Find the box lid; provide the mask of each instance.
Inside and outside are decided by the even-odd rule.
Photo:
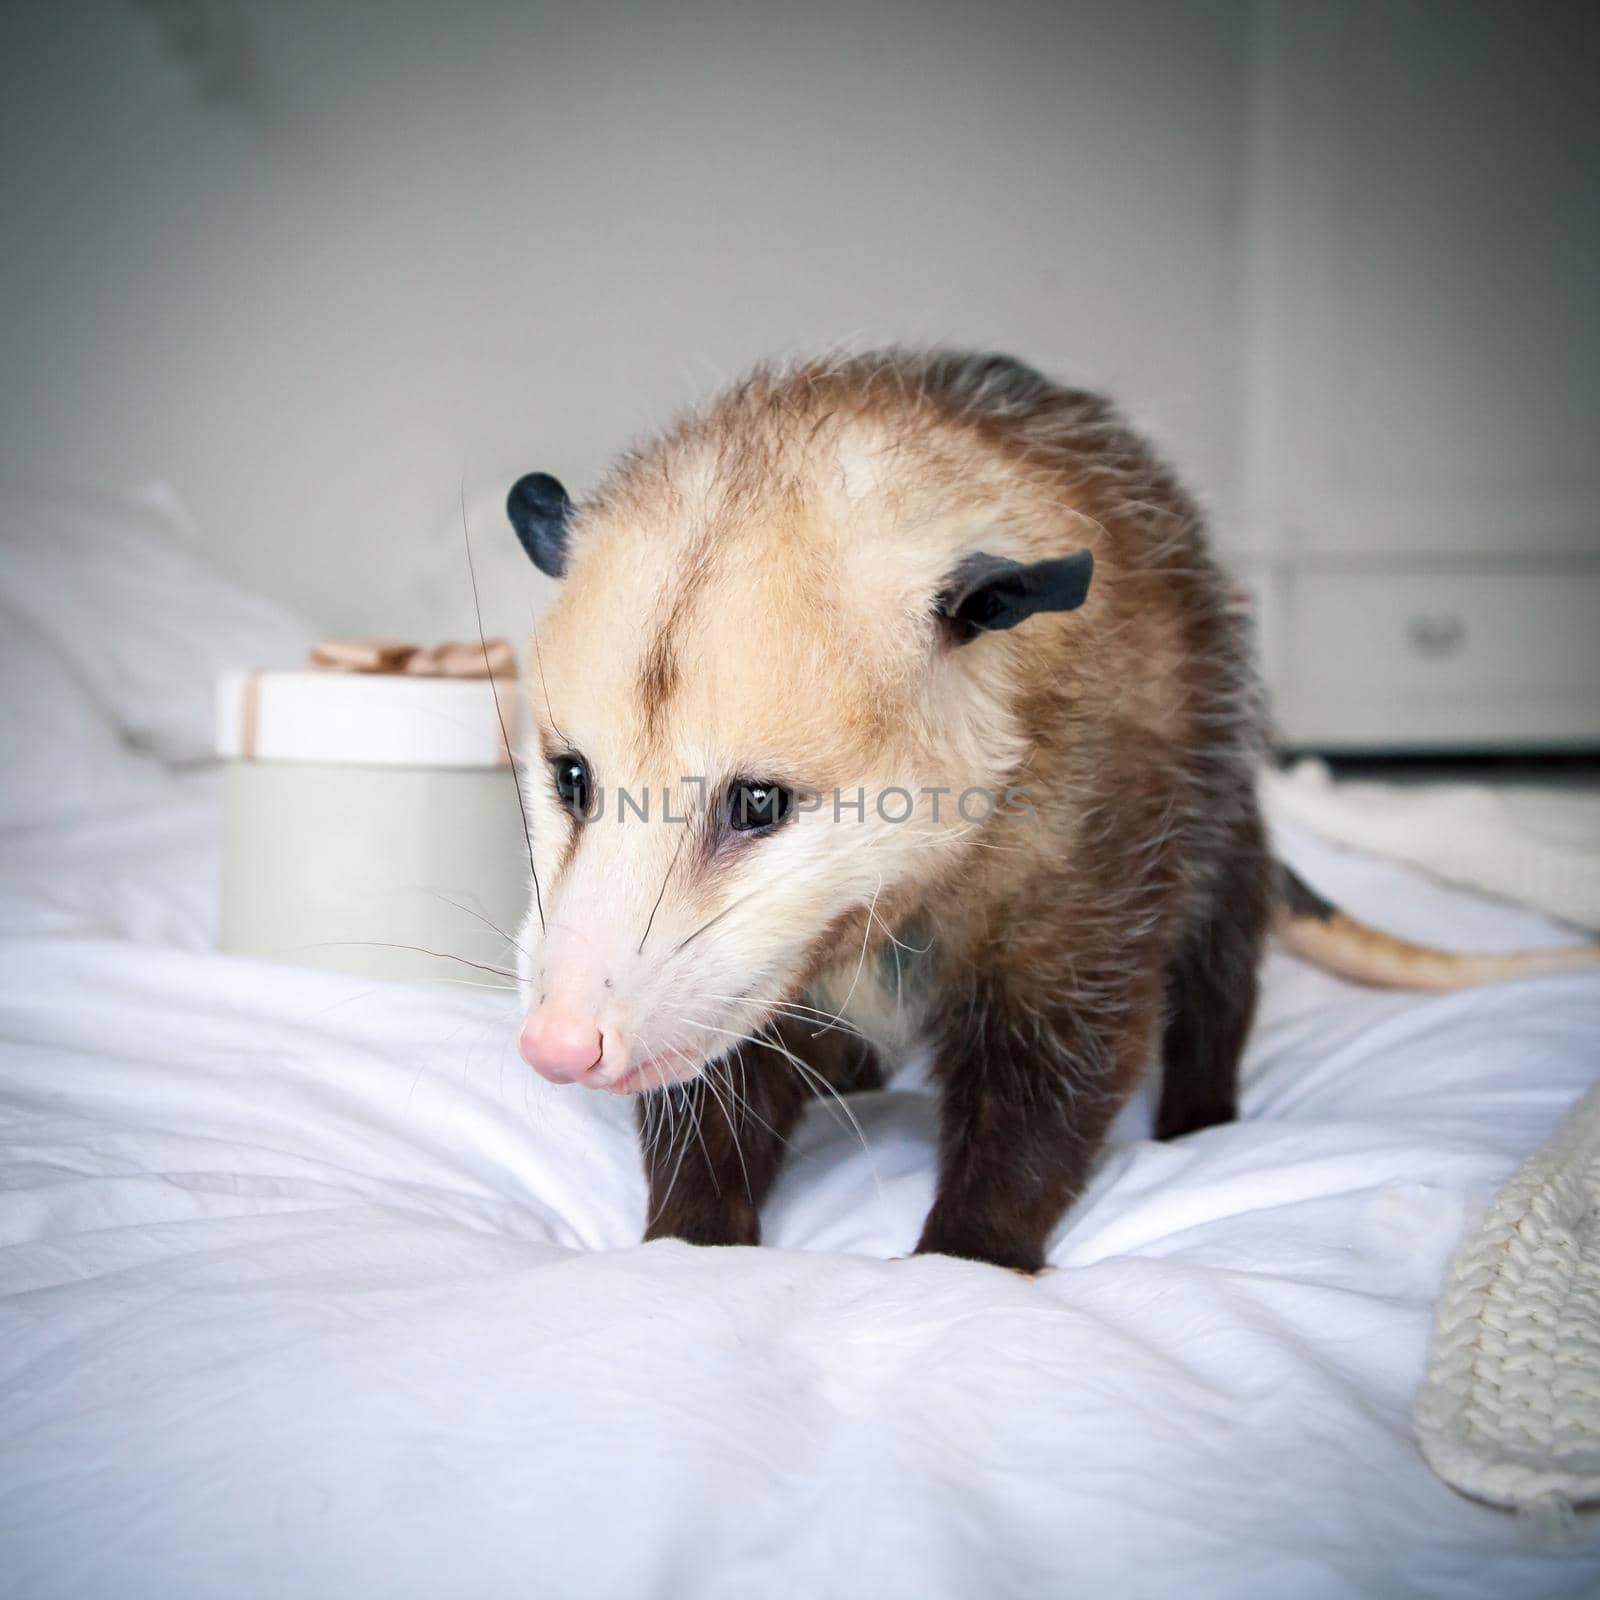
[[[516,742],[520,689],[514,678],[454,678],[366,672],[237,670],[219,676],[216,693],[216,749],[221,756],[247,760],[425,767],[491,767],[509,764],[506,737]]]

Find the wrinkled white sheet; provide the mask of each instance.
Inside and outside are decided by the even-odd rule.
[[[871,1151],[819,1106],[769,1207],[762,1251],[637,1245],[643,1190],[625,1105],[536,1083],[515,1058],[509,997],[470,988],[392,986],[206,954],[211,799],[192,791],[166,809],[0,847],[0,1595],[92,1596],[1153,1595],[1591,1595],[1600,1591],[1600,1530],[1590,1521],[1560,1550],[1437,1482],[1415,1450],[1409,1420],[1438,1284],[1463,1223],[1600,1071],[1600,980],[1569,976],[1438,999],[1361,993],[1275,955],[1240,1121],[1172,1145],[1120,1144],[1056,1237],[1057,1274],[1036,1282],[950,1260],[887,1261],[913,1242],[933,1184],[934,1105],[913,1074],[854,1104]],[[1324,888],[1406,932],[1481,945],[1556,937],[1539,922],[1299,839],[1294,854]]]

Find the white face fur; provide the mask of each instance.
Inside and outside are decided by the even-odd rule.
[[[1026,535],[1000,533],[986,507],[909,501],[865,482],[859,447],[844,470],[771,475],[771,490],[722,475],[709,452],[663,455],[619,482],[572,522],[561,593],[534,639],[527,692],[537,729],[523,776],[538,889],[519,937],[519,979],[527,1011],[523,1052],[539,1066],[529,1034],[565,1030],[597,1041],[588,1067],[559,1075],[618,1093],[689,1079],[757,1031],[821,964],[855,959],[887,911],[937,875],[973,830],[955,800],[974,785],[1000,796],[1024,751],[1007,694],[1003,640],[955,650],[933,607],[959,558],[979,547],[1029,559]],[[749,828],[735,825],[738,806],[760,800],[740,784],[781,791]],[[561,794],[587,801],[592,819],[576,818]]]

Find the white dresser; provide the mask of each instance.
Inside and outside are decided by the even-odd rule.
[[[1246,515],[1223,538],[1258,607],[1265,663],[1284,744],[1321,749],[1600,749],[1600,16],[1585,6],[1268,2],[1257,6],[1249,182],[1248,322]]]

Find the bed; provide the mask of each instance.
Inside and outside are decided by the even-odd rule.
[[[1586,1518],[1558,1545],[1445,1487],[1420,1459],[1409,1423],[1440,1281],[1463,1226],[1600,1072],[1600,979],[1568,975],[1440,998],[1361,992],[1275,952],[1246,1065],[1242,1120],[1166,1146],[1148,1140],[1149,1102],[1133,1107],[1086,1195],[1053,1237],[1054,1273],[1035,1282],[949,1259],[890,1260],[910,1248],[932,1194],[935,1110],[917,1062],[853,1106],[864,1137],[820,1103],[806,1118],[754,1252],[638,1243],[645,1196],[626,1105],[537,1083],[516,1058],[511,996],[466,985],[391,985],[213,953],[220,796],[184,698],[242,635],[266,652],[297,647],[296,624],[207,573],[195,552],[147,531],[128,548],[194,605],[98,621],[93,651],[83,645],[84,569],[135,559],[90,537],[28,543],[37,505],[5,509],[6,683],[6,788],[0,879],[0,1593],[8,1595],[1300,1595],[1575,1596],[1600,1592],[1600,1527]],[[1400,932],[1465,948],[1559,941],[1556,926],[1291,832],[1281,846],[1321,890]],[[131,659],[165,664],[133,693],[96,656],[132,626],[166,629],[163,649],[124,641]]]

